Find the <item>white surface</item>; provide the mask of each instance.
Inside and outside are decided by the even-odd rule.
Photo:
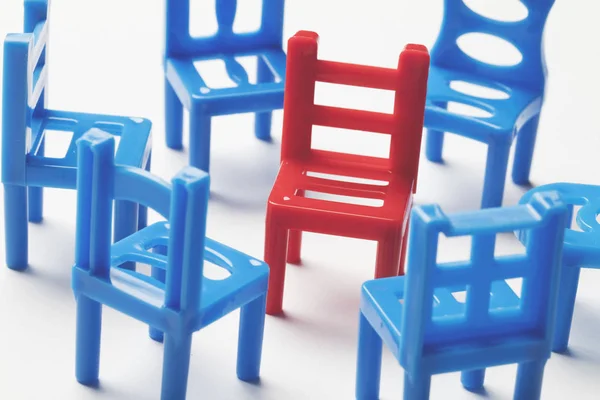
[[[46,190],[44,223],[30,226],[30,269],[22,274],[0,267],[0,399],[158,399],[160,388],[163,348],[148,338],[146,326],[112,310],[105,309],[99,391],[78,385],[74,377],[75,304],[70,287],[70,269],[73,261],[75,192]],[[285,297],[286,318],[267,317],[260,387],[236,380],[237,312],[195,335],[188,388],[188,399],[353,399],[357,333],[358,302],[361,283],[373,274],[375,244],[342,238],[305,235],[303,267],[288,266]],[[162,55],[163,40],[163,1],[121,0],[86,1],[53,0],[50,61],[50,107],[58,109],[150,117],[154,124],[153,172],[167,179],[187,163],[188,152],[175,152],[164,147]],[[546,38],[550,76],[531,179],[538,185],[560,180],[597,184],[599,136],[597,125],[600,55],[595,39],[598,35],[598,3],[585,0],[558,1],[549,19]],[[442,0],[381,0],[359,1],[331,0],[287,0],[285,39],[301,29],[315,30],[321,35],[320,58],[393,67],[401,48],[409,41],[432,46],[442,17]],[[255,140],[250,114],[217,118],[213,124],[212,173],[213,193],[209,208],[208,235],[256,257],[262,257],[265,203],[278,167],[281,120],[281,111],[275,113],[273,128],[274,145]],[[597,399],[600,388],[600,298],[598,291],[600,272],[583,271],[571,339],[571,356],[553,355],[546,368],[542,399]],[[447,137],[446,165],[433,165],[422,158],[416,203],[439,202],[446,211],[477,209],[480,201],[485,155],[485,146],[453,136]],[[510,399],[514,385],[515,366],[489,369],[486,382],[489,399]],[[347,90],[318,94],[330,104],[389,110],[391,96],[350,97]],[[480,396],[462,390],[457,373],[433,377],[431,399],[474,399]],[[381,399],[401,398],[403,372],[388,352],[384,351]],[[22,0],[3,0],[0,6],[0,36],[22,30]],[[365,146],[357,137],[335,135],[317,140],[326,147],[339,140],[357,150]],[[507,182],[505,204],[515,204],[525,190]],[[443,246],[444,258],[464,254],[464,246]],[[516,246],[515,241],[505,237],[501,244],[507,251]],[[375,153],[384,154],[383,142],[374,141]]]

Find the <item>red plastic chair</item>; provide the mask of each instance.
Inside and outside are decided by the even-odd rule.
[[[400,53],[398,69],[391,69],[318,60],[318,34],[302,30],[289,39],[284,104],[283,133],[280,170],[268,201],[266,223],[265,261],[271,268],[267,301],[267,313],[272,315],[282,312],[282,307],[286,262],[300,263],[301,232],[306,231],[378,241],[375,278],[403,274],[403,261],[409,212],[416,187],[430,56],[425,46],[410,44]],[[311,149],[312,125],[391,134],[389,159]],[[388,114],[331,107],[313,104],[316,81],[395,91],[394,114]],[[304,197],[305,191],[383,200],[383,205],[379,207],[341,203]],[[388,182],[385,186],[345,182],[308,176],[306,171]]]

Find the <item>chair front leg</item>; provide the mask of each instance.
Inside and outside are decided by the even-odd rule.
[[[501,142],[493,142],[489,143],[488,148],[485,174],[482,199],[481,208],[501,207],[504,192],[507,168],[511,144],[510,140]]]
[[[204,113],[202,107],[194,107],[196,108],[190,115],[190,126],[189,130],[190,140],[190,165],[200,169],[208,173],[210,165],[211,128],[211,116]]]
[[[281,313],[283,309],[283,297],[285,277],[288,230],[278,225],[267,216],[267,223],[265,235],[265,262],[270,268],[268,289],[266,310],[268,315],[273,315]]]
[[[376,279],[380,278],[396,276],[399,270],[402,246],[401,240],[402,236],[402,233],[400,228],[389,231],[381,240],[378,241],[377,250],[375,274]]]
[[[525,123],[521,130],[517,133],[516,145],[513,163],[512,176],[513,182],[518,185],[525,185],[530,183],[530,173],[540,116],[539,114]]]
[[[559,283],[559,289],[556,314],[552,351],[557,352],[563,352],[567,350],[572,323],[580,273],[580,266],[563,265],[561,269],[561,277]]]
[[[363,314],[361,311],[359,318],[359,336],[356,381],[356,400],[362,400],[379,399],[382,353],[382,349],[383,345],[380,337]]]
[[[269,142],[271,139],[272,111],[267,111],[263,112],[257,112],[255,115],[255,135],[258,139]],[[270,69],[264,60],[259,57],[257,65],[257,84],[274,82],[274,77]]]
[[[444,134],[445,132],[431,129],[426,129],[426,156],[429,161],[439,163],[443,161],[442,152],[443,154]],[[434,102],[433,104],[438,107],[443,109],[447,108],[447,102]]]
[[[179,150],[183,148],[183,143],[182,139],[183,133],[183,108],[182,104],[167,78],[165,77],[164,87],[165,93],[165,127],[166,143],[167,147],[175,150]]]
[[[237,375],[240,380],[247,381],[253,381],[259,379],[262,351],[266,306],[266,295],[265,293],[242,307],[240,313],[240,323],[238,343],[237,364]]]

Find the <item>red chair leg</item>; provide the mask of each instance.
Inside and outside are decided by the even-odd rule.
[[[264,261],[270,266],[270,271],[267,298],[266,312],[270,315],[278,314],[282,312],[284,286],[286,263],[286,254],[287,248],[288,230],[282,228],[268,218],[265,235],[265,248]]]
[[[288,243],[287,258],[287,262],[291,264],[300,264],[301,260],[301,251],[302,235],[302,231],[296,230],[290,230],[289,234]],[[305,192],[303,189],[298,189],[295,195],[303,197]]]
[[[393,231],[387,234],[383,239],[378,242],[375,275],[375,279],[386,277],[396,276],[398,272],[401,255],[401,232],[399,228],[397,231]]]
[[[287,252],[287,262],[291,264],[300,264],[301,260],[301,251],[302,235],[302,231],[298,230],[290,230],[289,232]]]
[[[404,275],[405,271],[406,254],[408,242],[409,233],[410,229],[410,221],[408,221],[407,224],[405,231],[402,236],[400,245],[401,247],[401,251],[399,267],[397,275],[399,276]]]

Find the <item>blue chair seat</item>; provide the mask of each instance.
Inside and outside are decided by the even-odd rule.
[[[256,259],[249,259],[247,255],[206,237],[205,242],[205,261],[212,263],[228,271],[231,275],[220,281],[204,277],[201,291],[199,311],[200,318],[194,322],[193,329],[198,330],[217,320],[224,315],[241,307],[264,293],[267,287],[269,269],[265,263]],[[169,238],[169,225],[165,222],[158,222],[127,237],[113,245],[111,253],[111,282],[116,288],[137,298],[143,297],[147,302],[160,307],[164,303],[165,285],[159,280],[141,273],[118,267],[125,263],[133,261],[166,270],[168,259],[166,255],[150,252],[156,246],[167,246]]]
[[[363,284],[360,308],[362,313],[379,335],[386,345],[398,360],[400,360],[400,347],[402,331],[401,326],[404,309],[405,276],[401,276],[368,281]],[[446,316],[453,318],[465,314],[465,303],[460,301],[453,293],[466,291],[466,286],[458,286],[450,288],[437,288],[434,293],[433,318],[440,321]],[[490,309],[503,309],[518,308],[521,300],[505,281],[495,281],[490,292]],[[448,346],[447,344],[439,346],[427,346],[426,352],[439,356],[445,348],[455,354],[457,350],[456,345]],[[470,342],[465,350],[474,351],[477,346]],[[489,346],[482,346],[481,351],[489,351]],[[510,340],[515,340],[513,335]]]
[[[527,120],[540,113],[542,105],[542,93],[515,86],[508,86],[493,80],[471,74],[453,70],[431,66],[428,81],[428,95],[425,116],[425,123],[428,128],[454,133],[487,143],[489,135],[507,134],[511,141],[512,136]],[[505,93],[510,97],[505,99],[491,99],[479,97],[459,92],[450,87],[451,81],[460,81],[500,91]],[[492,117],[480,117],[453,113],[438,105],[438,103],[455,102],[478,108],[491,113]]]
[[[191,58],[171,57],[166,60],[166,77],[187,109],[192,109],[195,100],[200,100],[205,112],[212,116],[265,110],[269,111],[283,106],[283,98],[286,58],[285,53],[278,49],[274,50],[268,49],[263,51],[243,54],[212,56],[201,58]],[[211,60],[221,60],[225,63],[226,71],[231,79],[238,86],[225,88],[212,88],[207,86],[200,73],[193,64],[198,61],[208,61]],[[257,56],[259,63],[265,63],[274,77],[273,82],[251,84],[245,69],[235,58],[242,56]],[[242,104],[233,100],[236,95],[244,100]]]
[[[98,128],[120,138],[120,142],[115,159],[117,164],[144,167],[150,155],[151,145],[151,120],[141,118],[50,110],[45,110],[42,118],[40,118],[32,142],[31,148],[27,155],[27,183],[31,185],[38,184],[47,187],[53,187],[75,189],[76,183],[77,152],[76,141],[91,128]],[[45,157],[42,144],[44,140],[46,130],[73,132],[72,137],[65,156],[61,158]]]

